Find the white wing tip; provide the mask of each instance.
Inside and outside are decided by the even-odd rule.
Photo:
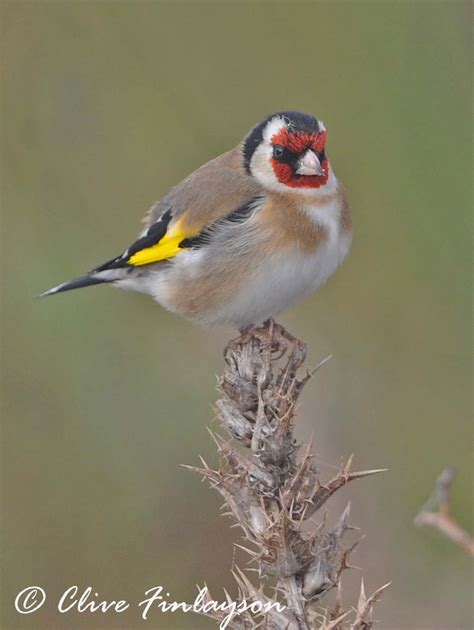
[[[62,287],[67,283],[63,283],[43,292],[37,296],[38,299],[46,297],[55,294],[61,290],[61,286]]]

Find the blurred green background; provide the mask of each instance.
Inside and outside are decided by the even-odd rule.
[[[212,423],[216,376],[222,368],[222,347],[233,331],[203,330],[162,310],[147,297],[100,287],[40,301],[32,299],[40,292],[116,254],[136,237],[144,211],[187,173],[237,143],[252,125],[274,110],[289,108],[312,112],[326,121],[332,165],[349,190],[355,214],[355,240],[349,260],[324,289],[281,316],[281,321],[309,343],[311,365],[331,353],[335,356],[307,388],[300,410],[299,436],[306,439],[314,431],[316,458],[326,479],[341,459],[354,452],[357,467],[388,467],[389,473],[354,484],[329,506],[331,518],[351,499],[354,521],[367,536],[354,557],[370,590],[390,580],[394,583],[377,610],[381,628],[472,628],[470,562],[462,551],[433,531],[415,529],[412,518],[427,497],[440,470],[449,462],[459,468],[453,498],[455,514],[466,527],[473,529],[471,506],[471,221],[470,2],[191,2],[2,2],[2,191],[3,524],[3,629],[124,628],[212,628],[211,621],[193,616],[153,614],[143,623],[134,608],[122,615],[57,614],[55,601],[68,585],[92,586],[103,598],[140,601],[146,588],[163,584],[175,600],[193,600],[197,583],[207,582],[217,600],[225,587],[236,594],[229,571],[237,534],[219,514],[219,499],[180,463],[197,464],[199,453],[212,463],[217,458],[205,426]],[[32,583],[45,587],[49,597],[42,611],[29,616],[16,615],[12,605],[17,591]],[[349,603],[362,574],[354,571],[346,580]]]

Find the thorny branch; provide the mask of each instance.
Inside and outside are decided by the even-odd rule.
[[[470,534],[460,526],[451,513],[450,496],[451,485],[455,476],[455,470],[451,467],[447,467],[442,472],[437,479],[434,491],[432,495],[425,505],[420,510],[415,519],[415,524],[419,526],[427,525],[436,528],[453,541],[459,545],[470,555],[474,558],[474,540]]]
[[[251,330],[229,343],[224,354],[227,366],[219,382],[219,389],[224,397],[215,403],[219,425],[230,435],[229,440],[211,432],[219,453],[219,467],[213,470],[203,461],[203,468],[189,467],[202,475],[223,498],[225,511],[243,531],[244,545],[236,545],[248,553],[260,579],[267,578],[267,584],[273,584],[273,597],[265,594],[262,583],[256,588],[237,566],[232,573],[238,585],[240,598],[250,602],[279,602],[286,607],[281,613],[273,609],[259,617],[246,612],[234,617],[229,627],[239,630],[250,630],[260,627],[270,630],[340,630],[344,628],[368,630],[373,627],[373,608],[388,584],[366,597],[363,582],[358,603],[351,607],[343,606],[341,595],[341,576],[345,570],[351,568],[349,557],[359,541],[348,547],[343,541],[346,532],[352,528],[348,523],[350,508],[349,504],[333,527],[328,530],[324,517],[316,520],[319,511],[333,494],[351,481],[375,474],[382,470],[351,471],[351,457],[331,480],[322,482],[311,453],[311,443],[304,447],[296,442],[293,432],[296,405],[299,395],[312,373],[299,374],[306,357],[306,346],[271,320],[260,328]],[[334,588],[336,592],[335,603],[329,607],[322,604],[323,597]],[[211,613],[212,618],[222,621],[224,613]]]

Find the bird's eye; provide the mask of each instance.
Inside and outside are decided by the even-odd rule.
[[[322,152],[318,152],[317,155],[319,161],[322,162],[326,159],[326,156],[324,150]]]
[[[279,145],[274,145],[273,148],[273,157],[276,159],[280,159],[283,157],[285,150],[283,146]]]

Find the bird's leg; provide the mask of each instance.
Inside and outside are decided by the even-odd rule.
[[[260,325],[256,325],[252,324],[239,328],[240,336],[234,340],[242,343],[247,343],[252,337],[256,337],[258,339],[262,342],[270,340],[273,338],[273,320],[269,319]]]
[[[262,337],[265,338],[271,343],[273,342],[274,334],[274,324],[275,324],[274,320],[270,318],[264,322],[263,323],[259,329],[256,330],[262,330]]]
[[[284,355],[287,349],[287,343],[280,331],[280,326],[272,319],[267,319],[260,327],[253,329],[254,335],[258,338],[264,349],[269,349],[272,355],[272,361],[276,361]]]
[[[273,320],[269,320],[269,332],[271,345],[271,349],[275,356],[273,358],[274,361],[278,361],[286,352],[288,347],[287,341],[281,332],[282,327],[278,323]]]
[[[258,326],[251,326],[246,328],[243,334],[253,336],[263,345],[271,345],[274,340],[274,323],[273,319],[269,319]]]
[[[290,342],[294,347],[294,351],[300,354],[302,358],[303,362],[306,356],[307,348],[306,344],[298,338],[292,335],[282,326],[275,321],[274,326],[279,335],[284,339]]]

